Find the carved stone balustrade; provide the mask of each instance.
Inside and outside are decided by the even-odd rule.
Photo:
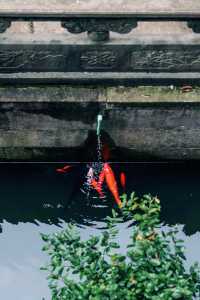
[[[187,22],[188,27],[192,29],[194,33],[200,33],[200,20],[196,19],[198,20],[192,20],[188,21],[188,24]]]
[[[75,34],[84,32],[88,32],[88,35],[91,40],[96,41],[104,41],[109,40],[109,31],[116,32],[121,34],[125,34],[130,33],[132,29],[137,27],[137,23],[134,19],[130,18],[124,18],[124,20],[122,16],[122,18],[87,18],[89,19],[83,18],[84,19],[77,18],[73,18],[62,22],[62,27],[66,28],[69,32]]]
[[[11,21],[3,19],[0,18],[0,33],[4,33],[11,25]]]
[[[165,84],[178,83],[192,83],[200,81],[200,36],[194,33],[200,33],[200,12],[136,12],[96,12],[66,12],[60,11],[42,12],[20,11],[16,12],[10,11],[4,11],[0,11],[0,57],[0,83],[34,83],[48,82],[57,83],[75,83],[132,84],[145,83],[149,84],[160,83]],[[66,32],[57,34],[53,32],[44,36],[23,34],[15,36],[11,31],[7,31],[12,22],[60,22],[60,28],[65,28]],[[158,35],[145,35],[135,34],[139,22],[170,22],[185,22],[188,26],[187,35],[176,35],[175,29],[172,36]],[[87,32],[89,39],[82,35],[78,35]],[[118,33],[118,35],[110,36],[110,32]]]

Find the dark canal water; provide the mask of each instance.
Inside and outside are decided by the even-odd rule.
[[[102,200],[95,199],[87,200],[80,190],[85,170],[85,164],[74,164],[73,170],[66,175],[56,174],[55,170],[60,164],[0,164],[0,224],[1,228],[0,239],[0,294],[2,300],[35,300],[50,299],[46,278],[46,274],[38,269],[48,260],[41,250],[43,244],[39,236],[39,232],[48,233],[58,231],[63,224],[72,220],[80,226],[81,235],[84,239],[92,233],[99,232],[105,217],[109,213],[115,202],[110,198],[102,202]],[[187,261],[188,266],[195,261],[200,261],[200,165],[188,163],[121,163],[112,165],[117,175],[122,169],[127,175],[127,191],[136,191],[138,195],[149,193],[156,195],[161,199],[163,228],[167,230],[167,226],[177,224],[180,231],[179,236],[185,240]],[[128,237],[128,230],[125,223],[120,227],[120,243],[126,244]]]

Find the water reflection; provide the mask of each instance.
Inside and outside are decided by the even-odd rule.
[[[100,206],[97,210],[96,206],[103,204],[99,199],[93,200],[86,199],[84,194],[80,192],[87,170],[84,165],[74,164],[73,170],[66,174],[56,174],[55,169],[57,165],[34,165],[0,165],[0,184],[1,192],[0,213],[0,224],[5,220],[13,224],[17,224],[20,222],[29,222],[37,224],[39,222],[50,224],[59,225],[63,219],[66,222],[72,221],[80,225],[89,225],[96,221],[104,219],[109,212],[111,205],[105,206],[101,210]]]
[[[86,238],[89,234],[98,232],[98,228],[104,226],[103,219],[110,213],[115,201],[109,197],[104,201],[97,199],[87,199],[80,191],[86,172],[85,164],[74,164],[73,171],[65,175],[56,174],[55,170],[60,164],[36,164],[32,165],[26,164],[0,164],[0,188],[1,192],[0,211],[0,222],[2,229],[0,236],[0,246],[1,250],[0,259],[0,287],[2,299],[11,300],[31,300],[42,299],[42,295],[50,300],[45,274],[39,271],[40,266],[47,260],[41,251],[42,243],[39,236],[39,232],[49,233],[59,230],[58,226],[64,226],[65,222],[73,221],[80,226],[82,238]],[[180,236],[185,240],[188,265],[196,260],[200,261],[199,245],[200,237],[200,226],[199,211],[200,207],[199,168],[197,164],[163,163],[145,164],[113,164],[114,172],[119,175],[121,170],[127,174],[127,188],[128,192],[135,190],[138,194],[149,193],[156,195],[161,199],[162,209],[162,221],[166,230],[169,225],[179,224]],[[122,224],[120,228],[120,240],[123,245],[127,244],[128,235],[126,225]]]
[[[56,174],[55,169],[60,164],[0,164],[0,187],[1,191],[0,212],[0,224],[5,220],[10,223],[17,224],[20,222],[29,222],[37,224],[38,221],[42,223],[59,225],[62,220],[67,221],[72,220],[79,224],[88,225],[94,222],[103,220],[114,204],[113,199],[109,198],[104,202],[98,199],[86,199],[84,194],[81,193],[80,188],[83,184],[87,170],[85,164],[74,164],[73,170],[66,174]],[[113,164],[113,168],[115,172],[119,177],[120,171],[124,171],[127,176],[127,192],[134,190],[140,195],[147,193],[151,193],[158,196],[161,200],[162,206],[162,220],[168,224],[184,224],[184,230],[187,235],[191,235],[200,230],[199,212],[200,204],[200,191],[199,187],[200,177],[198,170],[199,166],[188,164],[175,164],[161,163],[151,164],[147,163],[141,164]]]

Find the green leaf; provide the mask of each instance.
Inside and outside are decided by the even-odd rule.
[[[76,227],[71,224],[64,230],[55,234],[49,235],[41,235],[44,242],[43,251],[47,252],[49,256],[50,264],[40,269],[48,273],[47,279],[51,292],[51,300],[140,300],[171,300],[175,299],[184,300],[191,300],[196,295],[198,300],[200,293],[200,269],[198,264],[194,264],[188,271],[185,267],[185,250],[183,246],[183,242],[177,238],[177,234],[178,230],[173,228],[167,233],[160,231],[160,202],[157,198],[147,194],[140,199],[133,192],[130,197],[123,195],[123,207],[119,214],[113,210],[112,217],[108,216],[106,222],[108,230],[101,231],[97,236],[92,236],[86,240],[81,240],[80,235]],[[116,242],[118,240],[118,232],[116,224],[122,221],[126,222],[127,218],[133,220],[132,227],[132,231],[129,238],[130,242],[122,256],[120,252],[120,244]]]

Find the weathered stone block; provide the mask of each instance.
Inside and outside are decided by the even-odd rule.
[[[36,35],[24,37],[12,37],[8,35],[1,41],[0,58],[0,83],[80,83],[95,84],[100,82],[106,84],[126,83],[133,84],[163,83],[166,84],[175,83],[200,82],[200,44],[198,36],[189,35],[179,38],[172,36],[163,37],[160,35],[150,37],[145,35],[137,36],[131,35],[131,39],[125,39],[118,37],[106,43],[93,43],[87,40],[82,37],[77,40],[76,38],[63,35],[58,35],[56,40],[52,39],[51,35],[42,40]]]
[[[121,149],[119,160],[154,159],[200,159],[200,114],[199,89],[193,91],[190,99],[188,95],[182,94],[183,101],[180,102],[180,95],[176,90],[170,93],[170,99],[162,98],[161,88],[159,89],[160,101],[155,97],[154,101],[155,88],[153,88],[153,98],[140,102],[139,94],[151,93],[151,88],[133,88],[134,96],[131,101],[131,87],[127,94],[122,86],[120,96],[123,101],[115,100],[113,88],[98,88],[94,91],[94,87],[70,87],[64,86],[38,87],[0,87],[0,160],[78,160],[82,161],[95,159],[96,147],[95,133],[96,127],[96,118],[98,113],[103,113],[103,139],[106,135],[108,141],[113,149]],[[90,101],[87,95],[94,95],[94,101]],[[162,88],[164,93],[167,88]]]

